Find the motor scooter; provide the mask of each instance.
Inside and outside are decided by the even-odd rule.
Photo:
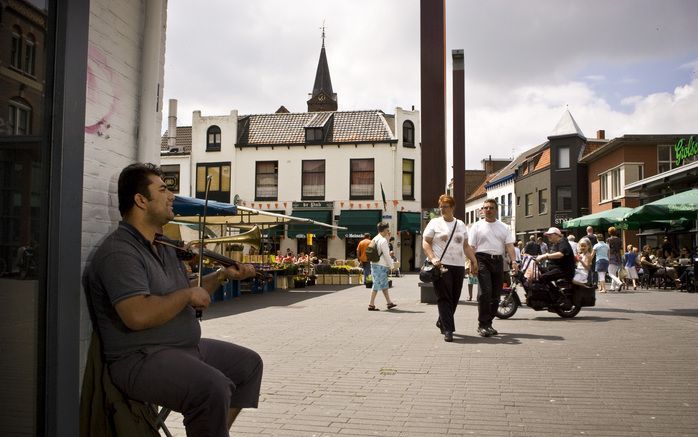
[[[518,291],[523,290],[526,305],[536,311],[546,310],[557,314],[563,318],[573,318],[579,313],[582,307],[589,306],[595,306],[595,291],[592,287],[564,280],[557,280],[554,284],[546,284],[537,280],[530,280],[525,278],[523,270],[511,275],[511,287],[504,289],[495,315],[501,319],[507,319],[513,316],[522,304]],[[545,270],[540,265],[538,269]]]

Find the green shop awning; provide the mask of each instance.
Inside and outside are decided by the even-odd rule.
[[[332,234],[332,229],[331,228],[309,224],[289,224],[287,234],[288,238],[303,238],[306,234],[311,233],[318,237],[323,237]],[[332,225],[332,210],[295,210],[290,214],[295,217],[305,218]],[[300,235],[303,237],[298,237]]]
[[[416,235],[421,234],[421,227],[420,212],[398,212],[398,232],[404,231],[408,231]]]
[[[261,231],[263,238],[274,238],[285,235],[284,234],[285,227],[283,223],[279,223],[278,225],[266,224],[261,226]],[[285,214],[285,210],[270,210],[269,212],[279,214]]]
[[[347,237],[352,238],[356,238],[363,237],[363,233],[370,233],[372,237],[376,235],[377,231],[377,225],[381,220],[382,214],[382,210],[341,210],[339,222],[339,226],[346,227],[348,230],[338,230],[338,236],[341,238]]]

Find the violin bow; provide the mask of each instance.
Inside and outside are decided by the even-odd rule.
[[[208,200],[210,187],[212,179],[212,175],[207,175],[206,182],[204,204],[203,212],[202,216],[199,216],[199,223],[200,250],[198,266],[198,287],[202,287],[203,269],[203,260],[204,244],[205,232],[204,232],[206,220]],[[201,322],[202,316],[202,310],[198,309],[196,311],[196,316]]]

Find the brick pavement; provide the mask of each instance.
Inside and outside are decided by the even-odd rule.
[[[377,299],[381,312],[367,312],[368,290],[362,286],[315,286],[310,288],[244,296],[233,301],[216,303],[204,314],[203,335],[235,342],[256,349],[264,359],[265,369],[259,410],[243,410],[230,435],[255,436],[455,436],[459,435],[534,436],[657,436],[698,435],[698,295],[668,291],[643,291],[597,295],[597,307],[583,309],[576,318],[567,321],[551,313],[521,308],[512,319],[494,321],[500,336],[483,339],[475,334],[477,308],[474,302],[463,302],[456,315],[456,332],[453,343],[445,343],[434,324],[437,312],[435,305],[420,304],[416,274],[395,279],[391,294],[399,307],[387,312],[381,294]],[[185,436],[180,415],[173,413],[167,422],[175,436]]]

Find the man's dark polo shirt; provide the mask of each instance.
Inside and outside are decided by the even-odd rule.
[[[105,357],[109,362],[146,348],[174,346],[189,347],[198,345],[201,333],[200,326],[195,316],[195,310],[188,306],[172,319],[161,326],[138,331],[133,331],[126,327],[113,306],[122,299],[138,295],[164,295],[190,286],[182,261],[178,260],[174,248],[156,244],[158,256],[152,251],[150,243],[136,228],[125,222],[120,222],[118,229],[107,237],[96,252],[88,268],[87,279],[88,291],[91,295],[95,317],[99,328]]]
[[[576,263],[574,253],[571,246],[566,238],[562,238],[557,244],[553,244],[549,253],[561,252],[564,256],[562,258],[549,260],[549,265],[559,268],[564,273],[565,277],[571,280],[574,276]]]

